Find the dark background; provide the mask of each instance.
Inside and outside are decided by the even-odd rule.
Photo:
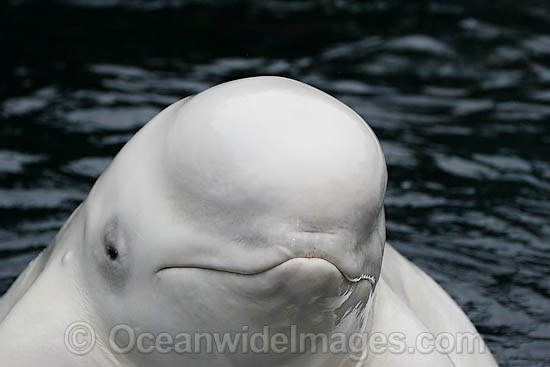
[[[381,1],[371,2],[349,1],[156,1],[77,0],[61,2],[4,1],[0,7],[0,39],[3,52],[0,58],[0,294],[4,292],[33,257],[46,246],[110,160],[136,130],[169,103],[218,83],[246,76],[271,74],[296,78],[329,92],[351,106],[371,124],[382,143],[388,164],[387,229],[389,242],[438,281],[469,315],[503,366],[548,366],[550,362],[550,162],[550,6],[547,1]]]

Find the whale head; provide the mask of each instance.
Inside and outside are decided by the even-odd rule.
[[[376,283],[380,275],[385,236],[383,202],[387,173],[381,146],[369,126],[353,110],[324,92],[297,81],[278,77],[253,77],[221,84],[171,105],[154,118],[129,141],[98,180],[78,212],[79,241],[68,248],[89,316],[108,330],[101,342],[106,350],[115,348],[112,358],[133,366],[171,366],[181,362],[188,366],[273,365],[341,365],[350,355],[320,349],[323,337],[307,340],[306,332],[327,336],[365,331]],[[229,336],[240,339],[237,348],[220,350],[217,341]],[[128,351],[126,347],[133,342],[130,327],[143,344]],[[165,342],[163,351],[154,346],[160,333]],[[248,340],[248,353],[243,342],[257,333],[259,340]],[[275,351],[271,342],[278,332],[280,338]],[[199,351],[195,333],[203,333]]]

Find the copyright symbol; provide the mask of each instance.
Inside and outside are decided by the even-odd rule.
[[[69,325],[65,331],[64,337],[65,345],[68,351],[76,355],[84,355],[88,353],[92,350],[95,345],[96,341],[96,336],[95,331],[89,323],[81,321],[76,321]]]

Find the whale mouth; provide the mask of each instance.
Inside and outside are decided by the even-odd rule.
[[[157,275],[165,271],[175,270],[196,269],[206,270],[244,276],[253,276],[262,274],[281,266],[290,261],[297,259],[315,259],[325,261],[326,263],[331,265],[339,271],[343,277],[350,283],[358,283],[364,281],[369,282],[373,288],[376,284],[376,279],[373,275],[367,274],[361,274],[357,276],[350,276],[344,272],[331,262],[323,258],[317,257],[294,257],[281,262],[269,267],[259,270],[249,272],[245,271],[227,268],[204,266],[206,265],[181,265],[175,264],[165,265],[154,271]]]

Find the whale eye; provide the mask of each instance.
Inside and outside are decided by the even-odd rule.
[[[114,261],[118,259],[119,255],[119,253],[115,246],[112,244],[106,244],[105,249],[106,254],[109,258],[110,260]]]
[[[123,287],[130,273],[129,253],[128,251],[127,240],[124,236],[122,231],[116,220],[111,220],[105,227],[102,240],[95,248],[98,261],[98,265],[97,269],[100,275],[113,290],[120,289]]]
[[[109,260],[114,261],[119,259],[120,255],[119,250],[117,245],[120,240],[119,236],[118,227],[116,222],[112,222],[108,226],[104,235],[104,242],[103,240],[105,254]]]

